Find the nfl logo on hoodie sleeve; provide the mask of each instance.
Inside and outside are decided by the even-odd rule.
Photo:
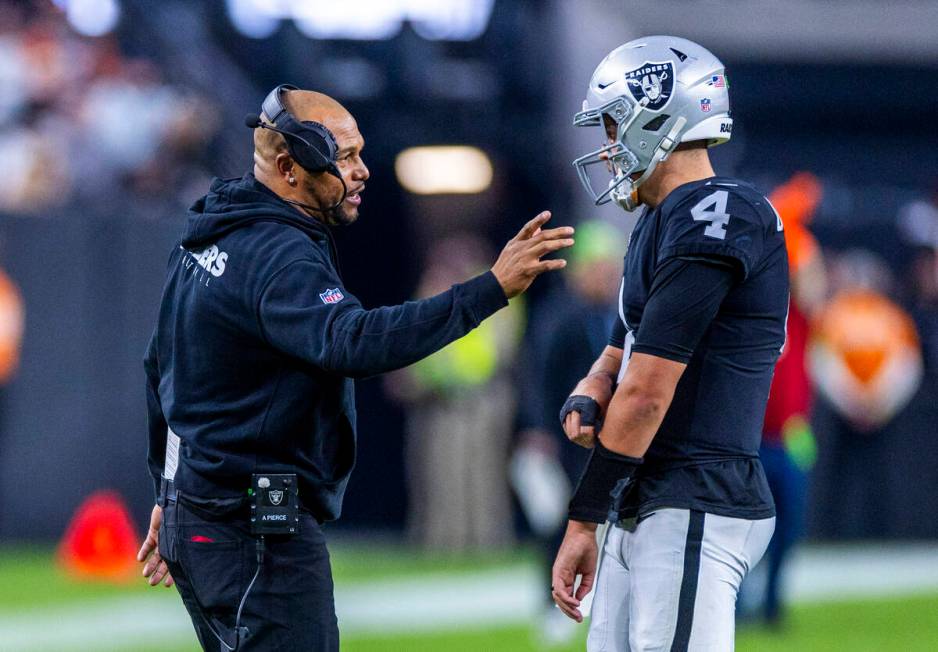
[[[334,288],[332,289],[328,289],[318,295],[324,304],[334,304],[344,300],[344,295],[339,288]]]

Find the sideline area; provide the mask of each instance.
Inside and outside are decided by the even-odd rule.
[[[505,566],[485,568],[477,572],[465,567],[449,573],[441,567],[422,570],[417,577],[406,577],[406,564],[397,565],[389,578],[371,579],[361,574],[343,580],[344,572],[337,572],[337,607],[344,639],[354,644],[355,639],[461,630],[481,631],[523,627],[541,616],[543,602],[539,590],[540,572],[530,558],[519,558]],[[160,590],[76,598],[50,606],[39,605],[18,609],[10,592],[24,587],[0,586],[6,597],[0,607],[0,651],[32,652],[42,650],[142,650],[153,644],[155,650],[193,644],[191,624],[175,594]],[[890,545],[810,547],[801,551],[794,560],[788,583],[790,598],[797,603],[818,603],[914,595],[938,594],[938,544]],[[337,552],[337,571],[352,560],[353,553]]]

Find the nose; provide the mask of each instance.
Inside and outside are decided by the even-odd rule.
[[[366,165],[362,162],[353,172],[353,179],[357,181],[363,181],[367,180],[370,176],[370,172]]]

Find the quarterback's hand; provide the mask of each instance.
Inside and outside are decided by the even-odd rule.
[[[575,230],[571,227],[561,227],[544,230],[540,229],[551,217],[550,212],[544,211],[527,223],[504,247],[491,270],[509,299],[525,291],[537,276],[544,272],[564,268],[567,262],[562,259],[541,260],[541,256],[572,246],[574,242],[571,237]]]
[[[604,416],[611,400],[613,393],[612,379],[602,374],[592,374],[581,380],[574,389],[571,395],[587,396],[596,401],[600,409],[600,416]],[[596,430],[594,426],[583,426],[580,422],[581,414],[575,410],[567,415],[564,421],[563,428],[567,437],[571,442],[587,448],[592,448],[595,443]]]
[[[137,555],[137,561],[144,563],[143,572],[143,577],[148,579],[149,586],[156,586],[162,581],[166,587],[171,587],[174,582],[166,564],[161,558],[158,548],[159,532],[162,519],[162,510],[159,505],[155,505],[152,512],[148,533]]]
[[[564,614],[579,623],[583,620],[579,607],[583,598],[589,593],[594,584],[598,555],[598,548],[595,532],[598,524],[575,521],[569,521],[567,529],[552,569],[552,596],[554,601]],[[579,587],[574,591],[575,581],[578,574],[582,576]]]

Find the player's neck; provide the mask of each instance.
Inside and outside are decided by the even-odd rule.
[[[678,150],[672,153],[667,160],[657,166],[651,177],[640,189],[640,197],[645,204],[653,208],[657,206],[675,189],[684,184],[713,177],[715,174],[706,149],[692,149],[688,150]]]

